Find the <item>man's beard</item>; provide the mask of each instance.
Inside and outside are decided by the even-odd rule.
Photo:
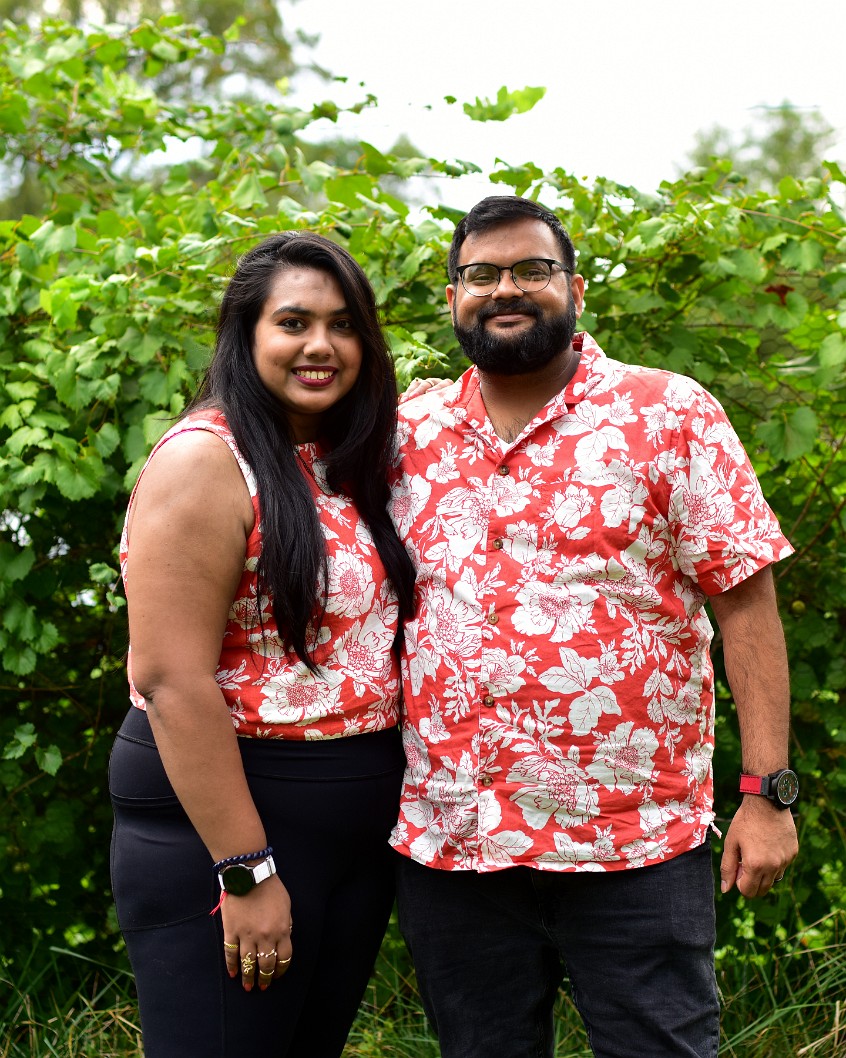
[[[543,314],[532,302],[490,303],[482,307],[473,325],[465,328],[458,324],[455,307],[452,311],[455,334],[467,358],[483,372],[499,375],[517,375],[532,372],[545,366],[569,347],[576,332],[577,320],[575,302],[571,299],[564,313],[552,316]],[[490,332],[485,327],[485,322],[497,314],[520,313],[534,317],[534,325],[515,334]]]

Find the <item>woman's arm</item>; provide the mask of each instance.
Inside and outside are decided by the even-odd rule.
[[[196,431],[173,438],[158,451],[141,478],[130,517],[127,586],[133,681],[147,702],[150,721],[169,781],[214,860],[263,849],[267,844],[265,831],[249,792],[229,712],[215,678],[227,617],[244,565],[246,539],[253,525],[254,513],[245,482],[228,447],[210,432]],[[280,960],[290,956],[290,906],[287,893],[275,875],[243,897],[229,896],[222,909],[226,942],[239,945],[240,955],[277,949]],[[231,976],[238,970],[239,950],[226,949]],[[252,973],[243,982],[251,987]]]

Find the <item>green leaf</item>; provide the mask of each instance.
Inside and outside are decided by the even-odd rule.
[[[813,239],[805,237],[790,239],[785,245],[782,254],[782,261],[785,266],[803,273],[815,271],[821,267],[824,259],[824,250],[822,245]]]
[[[106,585],[110,585],[116,581],[119,577],[118,571],[104,563],[92,563],[89,567],[89,575],[95,583]]]
[[[806,406],[797,407],[789,416],[782,415],[771,419],[759,425],[756,431],[759,438],[771,452],[774,458],[788,462],[798,459],[812,451],[817,438],[819,429],[817,417],[812,409]]]
[[[371,198],[376,184],[372,177],[362,174],[346,174],[328,179],[324,186],[324,192],[329,201],[338,202],[352,209],[358,208],[361,204],[359,197]]]
[[[250,210],[258,208],[263,209],[267,208],[267,200],[258,177],[254,172],[247,172],[241,179],[233,190],[231,200],[232,206],[244,210]]]
[[[37,748],[35,752],[35,757],[37,765],[46,773],[50,775],[56,775],[63,762],[62,753],[55,744],[51,744],[47,749]]]
[[[25,752],[36,744],[37,737],[33,723],[26,723],[16,728],[13,735],[13,740],[8,743],[4,748],[3,755],[3,759],[16,759],[21,757]]]
[[[72,501],[77,501],[92,497],[99,491],[103,467],[100,457],[89,450],[82,450],[78,459],[72,462],[61,459],[57,461],[55,472],[55,482],[63,496]]]
[[[58,253],[68,252],[77,246],[77,233],[75,227],[70,225],[57,226],[51,219],[31,234],[31,242],[36,246],[43,257],[48,257]]]
[[[2,562],[2,576],[7,581],[12,582],[24,579],[31,570],[35,560],[35,551],[31,548],[19,550],[10,544],[0,543],[0,562]]]
[[[819,359],[821,366],[828,368],[837,367],[846,363],[846,337],[839,333],[833,333],[826,336],[820,345],[819,352]]]
[[[504,85],[498,91],[496,101],[492,102],[488,99],[483,100],[477,97],[475,104],[466,103],[462,106],[464,111],[473,121],[504,121],[516,113],[522,113],[531,110],[546,93],[546,87],[528,87],[510,92]]]

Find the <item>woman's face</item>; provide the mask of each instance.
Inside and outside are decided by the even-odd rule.
[[[351,390],[358,376],[362,360],[362,345],[338,281],[329,273],[317,269],[291,265],[276,273],[254,331],[253,354],[256,369],[265,387],[276,396],[285,408],[295,441],[300,443],[317,440],[323,418],[327,411]]]

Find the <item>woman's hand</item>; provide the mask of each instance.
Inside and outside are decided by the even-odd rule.
[[[399,404],[428,392],[432,392],[443,389],[453,384],[451,380],[447,379],[431,378],[413,378],[404,393],[400,394],[399,399]]]
[[[260,990],[265,990],[275,978],[286,973],[293,957],[291,935],[293,927],[289,894],[277,875],[273,875],[242,897],[227,893],[221,907],[224,935],[224,949],[227,968],[230,978],[241,975],[243,988],[249,992],[256,983]]]

